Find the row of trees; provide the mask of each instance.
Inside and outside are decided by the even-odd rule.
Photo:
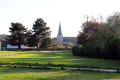
[[[99,20],[101,21],[90,19],[92,20],[87,20],[86,22],[82,24],[82,30],[83,31],[79,32],[78,38],[77,36],[78,42],[78,46],[73,47],[72,52],[73,50],[73,55],[82,56],[98,58],[116,59],[120,59],[120,13],[116,13],[113,15],[108,17],[106,21],[107,22],[102,22],[102,20]]]
[[[50,35],[51,33],[50,28],[46,26],[47,24],[42,18],[38,18],[40,19],[37,19],[33,25],[33,26],[32,30],[27,30],[27,28],[20,23],[11,23],[11,27],[8,29],[11,31],[9,31],[11,35],[9,35],[9,42],[11,45],[15,45],[16,46],[17,44],[19,50],[20,48],[21,50],[21,45],[26,45],[35,47],[36,45],[37,47],[37,43],[40,43],[40,47],[42,48],[46,48],[50,46],[51,46],[51,42],[52,42]]]

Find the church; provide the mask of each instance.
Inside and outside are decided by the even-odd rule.
[[[53,39],[57,42],[63,45],[63,46],[65,46],[65,47],[69,45],[71,48],[72,46],[77,45],[77,37],[63,37],[63,35],[62,35],[61,23],[59,23],[59,29],[58,29],[58,34],[57,34],[57,37]],[[71,46],[70,45],[71,45]]]

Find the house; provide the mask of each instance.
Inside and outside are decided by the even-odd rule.
[[[8,50],[7,49],[7,39],[6,35],[0,35],[0,51]]]

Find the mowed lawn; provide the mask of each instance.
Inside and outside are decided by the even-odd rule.
[[[104,72],[88,71],[84,71],[82,70],[83,71],[71,70],[60,70],[56,69],[52,70],[36,69],[28,68],[20,68],[4,67],[0,67],[0,80],[120,80],[120,73],[110,73]]]
[[[55,51],[54,53],[51,51],[1,51],[0,54],[10,54],[21,53],[25,53],[27,54],[14,55],[0,56],[0,63],[27,63],[36,64],[36,62],[40,64],[47,64],[49,63],[54,64],[59,66],[59,64],[64,64],[64,66],[71,66],[88,67],[105,68],[116,68],[114,69],[120,68],[120,61],[109,60],[99,59],[87,58],[83,57],[73,56],[71,52],[69,51]],[[26,68],[12,67],[0,67],[0,80],[120,80],[120,73],[115,73],[101,72],[95,71],[77,70],[69,70],[53,69],[49,70],[41,69]],[[33,54],[28,54],[31,53]]]
[[[114,61],[116,60],[108,60],[100,59],[88,58],[76,56],[73,56],[71,51],[55,51],[54,53],[51,51],[0,51],[0,54],[7,54],[22,53],[27,53],[25,54],[18,55],[4,56],[0,56],[0,63],[30,63],[35,64],[36,62],[40,64],[47,64],[49,63],[57,65],[62,64],[64,64],[66,66],[72,66],[85,67],[100,68],[108,68],[115,69],[120,68],[120,60]],[[32,54],[26,54],[28,53],[34,53]]]

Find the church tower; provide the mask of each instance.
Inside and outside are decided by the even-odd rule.
[[[61,29],[61,24],[59,22],[59,28],[57,37],[57,41],[62,42],[63,42],[62,30]]]

